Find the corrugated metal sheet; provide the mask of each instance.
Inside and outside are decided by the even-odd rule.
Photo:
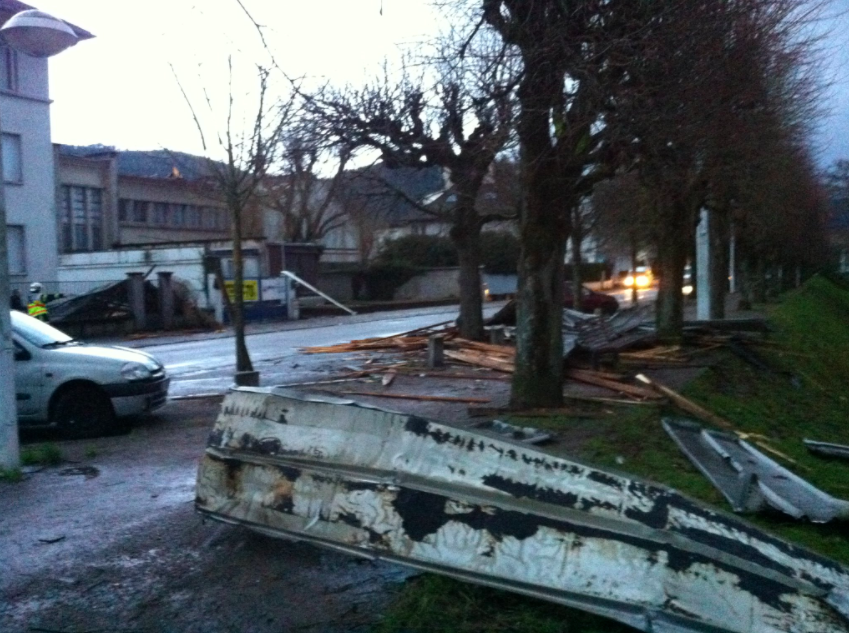
[[[804,443],[810,452],[824,456],[833,457],[839,457],[845,459],[849,459],[849,446],[806,439],[805,438]]]
[[[413,416],[360,406],[348,401],[312,397],[294,392],[241,389],[227,395],[199,469],[196,508],[206,515],[272,535],[300,539],[363,556],[387,560],[541,598],[611,617],[644,631],[667,632],[699,631],[849,633],[849,572],[839,564],[779,540],[735,518],[696,503],[669,489],[550,455],[533,448]]]
[[[664,420],[662,425],[682,450],[699,469],[727,498],[736,512],[752,512],[770,507],[790,515],[797,519],[806,518],[814,522],[827,522],[837,518],[849,519],[849,502],[832,497],[768,458],[749,444],[733,435],[704,429],[696,423],[668,420]]]

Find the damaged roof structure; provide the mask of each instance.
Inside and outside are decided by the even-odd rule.
[[[227,394],[198,470],[196,508],[204,515],[273,536],[303,540],[369,558],[377,558],[541,598],[609,617],[644,631],[682,632],[687,631],[832,633],[849,632],[849,571],[838,563],[776,538],[735,517],[718,512],[659,485],[551,455],[524,444],[414,416],[359,405],[349,400],[312,396],[293,390],[240,389]]]

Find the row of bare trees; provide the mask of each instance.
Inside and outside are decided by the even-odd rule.
[[[626,225],[629,244],[645,241],[653,247],[661,277],[656,323],[662,337],[680,337],[683,317],[681,282],[700,209],[711,210],[716,242],[724,247],[733,225],[748,258],[758,266],[779,257],[778,249],[789,249],[787,237],[816,230],[818,197],[805,143],[819,85],[811,71],[812,42],[805,33],[817,7],[794,0],[717,0],[700,4],[687,0],[469,0],[451,5],[457,30],[397,73],[385,72],[368,85],[306,90],[293,81],[292,97],[275,107],[273,130],[218,175],[219,184],[234,215],[234,236],[238,236],[240,197],[234,194],[242,174],[263,176],[262,193],[282,215],[287,239],[314,240],[355,217],[366,223],[368,207],[345,186],[351,163],[371,154],[389,168],[442,168],[452,204],[433,205],[398,191],[413,206],[446,222],[459,255],[462,298],[460,323],[463,335],[475,339],[483,333],[479,235],[486,222],[516,214],[520,241],[516,370],[512,386],[513,406],[558,406],[562,401],[562,307],[566,242],[586,231],[586,199],[595,192],[598,225]],[[506,155],[518,155],[518,205],[487,206],[483,195],[485,180],[508,163]],[[235,147],[228,118],[227,134],[218,137],[229,158]],[[269,123],[261,107],[250,140]],[[241,311],[241,286],[237,283],[236,303]]]

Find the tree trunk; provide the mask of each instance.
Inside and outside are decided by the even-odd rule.
[[[710,293],[711,297],[710,306],[710,319],[725,319],[725,304],[728,288],[728,248],[730,232],[729,214],[726,209],[710,210],[709,234],[710,246]]]
[[[756,262],[755,270],[751,279],[752,285],[752,290],[753,302],[758,303],[766,303],[766,263],[762,256],[759,256]]]
[[[472,340],[482,340],[484,332],[482,310],[483,306],[482,295],[482,283],[480,269],[480,237],[481,227],[479,222],[469,216],[476,215],[473,208],[470,214],[466,214],[466,221],[455,222],[450,231],[450,237],[458,252],[459,274],[460,306],[458,322],[460,336]],[[458,210],[458,214],[464,213]]]
[[[243,283],[244,279],[243,270],[242,241],[241,208],[233,208],[233,255],[234,277],[234,292],[233,313],[232,317],[235,336],[236,354],[236,372],[253,371],[253,367],[249,355],[245,340]]]
[[[632,306],[636,306],[638,302],[638,290],[636,282],[636,269],[638,265],[637,254],[637,247],[636,240],[632,239],[631,242],[631,252],[630,275],[632,279],[631,296],[631,300]]]
[[[571,236],[572,250],[572,278],[573,296],[574,300],[573,309],[578,311],[582,311],[582,285],[583,281],[581,272],[582,256],[581,246],[582,242],[582,235],[575,225],[573,225],[573,232]]]
[[[661,213],[660,232],[658,239],[658,265],[660,277],[656,306],[656,323],[658,336],[662,341],[670,343],[680,343],[683,331],[683,299],[682,290],[684,270],[686,263],[689,239],[693,224],[691,219],[692,215],[682,201],[673,203],[663,203],[666,213]]]
[[[511,389],[511,406],[518,408],[552,408],[561,406],[563,399],[563,347],[562,330],[565,245],[569,235],[571,209],[566,201],[566,187],[560,176],[559,166],[550,143],[549,121],[545,104],[536,99],[532,89],[525,94],[519,129],[522,146],[522,179],[525,196],[519,222],[521,248],[518,265],[516,360]]]

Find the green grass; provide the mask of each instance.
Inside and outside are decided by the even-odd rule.
[[[577,610],[499,590],[476,586],[440,576],[426,574],[408,581],[392,606],[373,633],[615,633],[633,631],[629,627]]]
[[[0,468],[0,483],[16,483],[21,481],[23,477],[20,469],[6,469]]]
[[[849,445],[849,292],[817,276],[800,289],[783,297],[780,303],[768,307],[768,317],[776,330],[757,351],[773,370],[760,371],[728,352],[683,391],[684,395],[731,422],[739,431],[759,433],[769,438],[769,445],[793,459],[797,464],[781,463],[831,495],[849,499],[849,461],[822,459],[808,453],[801,440],[811,439]],[[586,613],[492,589],[482,588],[430,574],[407,583],[375,633],[474,633],[486,631],[595,633],[624,631],[632,629]],[[626,472],[678,489],[687,495],[729,511],[725,498],[701,475],[665,433],[660,424],[662,416],[688,417],[673,408],[621,408],[605,419],[534,418],[512,419],[513,423],[555,430],[568,428],[584,437],[580,450],[581,458],[603,467]],[[843,524],[816,525],[790,519],[775,513],[745,517],[760,527],[849,566],[849,532]]]
[[[21,451],[20,456],[21,464],[25,466],[36,465],[45,465],[54,466],[62,463],[63,457],[60,449],[56,445],[48,443],[24,447]]]

